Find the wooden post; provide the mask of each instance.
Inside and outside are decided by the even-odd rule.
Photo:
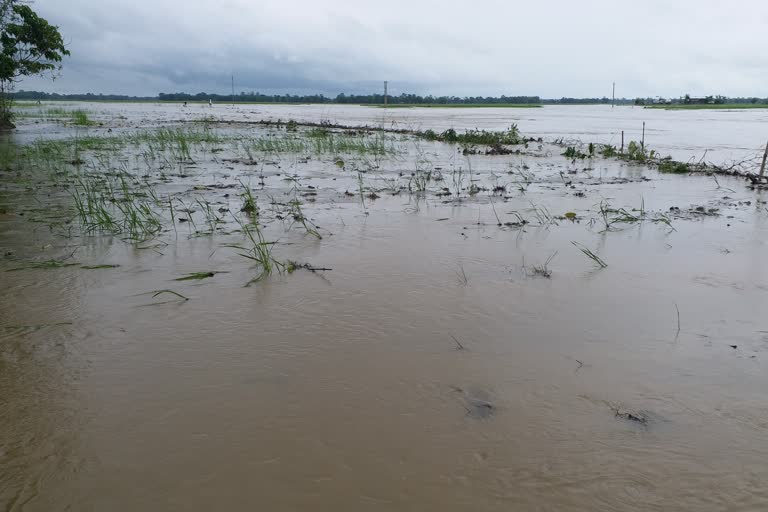
[[[762,161],[760,173],[760,176],[763,176],[765,171],[766,163],[768,159],[768,144],[767,142],[766,147]]]
[[[624,130],[622,130],[621,133],[621,146],[620,153],[622,153],[623,155],[624,145]]]
[[[235,105],[235,97],[234,80],[234,76],[233,73],[231,77],[232,79],[231,83],[232,85],[232,102],[233,108]]]
[[[645,129],[645,122],[643,122],[642,134],[641,145],[641,149],[644,153],[644,147]]]
[[[384,81],[384,106],[386,107],[388,103],[388,81]]]

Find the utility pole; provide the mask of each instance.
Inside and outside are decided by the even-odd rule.
[[[233,73],[231,78],[232,90],[232,104],[234,108],[235,102],[235,98],[234,79],[234,75]]]
[[[384,106],[386,107],[388,103],[388,81],[384,81]]]
[[[615,80],[613,83],[612,101],[612,108],[614,108],[615,104]]]

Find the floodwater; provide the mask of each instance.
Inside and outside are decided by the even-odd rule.
[[[768,295],[768,198],[738,178],[668,175],[615,160],[570,163],[548,144],[523,155],[461,155],[449,144],[401,142],[408,154],[376,162],[366,174],[351,173],[354,156],[341,169],[333,156],[274,155],[255,166],[227,160],[228,150],[194,154],[195,164],[166,182],[160,192],[202,198],[236,213],[240,200],[237,189],[215,187],[243,181],[252,185],[264,210],[265,233],[278,256],[333,270],[272,275],[245,288],[255,270],[227,244],[243,242],[234,222],[222,220],[227,230],[197,237],[189,222],[164,232],[160,240],[135,244],[107,235],[77,236],[52,222],[69,196],[41,180],[27,182],[10,172],[0,173],[0,503],[2,510],[369,510],[748,511],[768,509],[768,325],[764,313]],[[151,114],[156,125],[178,120],[180,107],[115,104],[90,108],[110,110],[94,133],[133,129]],[[504,127],[500,111],[422,110],[395,113],[420,126]],[[459,168],[481,191],[461,198],[409,193],[402,189],[411,171],[429,166],[445,178],[432,189],[452,188]],[[252,107],[266,117],[328,119],[347,124],[365,124],[359,108]],[[268,213],[269,197],[303,197],[303,210],[323,236],[319,240]],[[548,108],[510,113],[526,135],[561,135]],[[28,123],[14,136],[22,140],[38,133],[73,134],[73,127]],[[102,269],[25,267],[24,262],[54,259],[68,263],[120,266]],[[604,223],[600,203],[643,217],[644,221]],[[587,122],[569,134],[608,133],[603,121]],[[573,245],[574,240],[598,254],[608,266],[600,269]],[[746,131],[765,114],[748,112],[731,132]],[[199,270],[223,272],[205,280],[173,281]],[[234,124],[220,129],[253,133],[263,129]],[[356,196],[359,180],[379,198]],[[85,159],[93,172],[115,163]],[[687,144],[680,133],[668,139],[679,149]],[[152,294],[169,288],[189,299]],[[554,254],[547,265],[549,278],[534,270]],[[533,175],[526,184],[517,173],[524,167]]]
[[[524,134],[549,139],[589,142],[621,146],[621,132],[625,131],[625,143],[641,140],[645,121],[645,145],[659,153],[682,161],[703,159],[718,164],[750,159],[762,154],[768,139],[768,109],[700,110],[669,110],[624,106],[612,108],[608,105],[566,106],[553,105],[537,108],[404,108],[384,109],[352,105],[213,105],[191,103],[185,108],[179,104],[159,103],[110,103],[60,102],[73,108],[85,108],[99,113],[100,117],[113,123],[137,126],[157,123],[213,117],[220,120],[242,121],[290,119],[311,122],[329,121],[334,124],[353,126],[370,125],[391,128],[444,130],[448,128],[502,130],[515,122]],[[38,133],[33,124],[21,127],[21,132]]]

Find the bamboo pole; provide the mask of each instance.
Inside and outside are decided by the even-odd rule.
[[[761,178],[764,174],[766,166],[766,162],[768,159],[768,144],[767,142],[765,151],[763,157],[761,167],[760,174]]]

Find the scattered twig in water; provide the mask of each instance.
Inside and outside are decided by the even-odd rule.
[[[497,226],[501,227],[503,224],[500,219],[495,208],[495,206],[492,198],[489,195],[489,200],[492,207],[493,212],[497,220]]]
[[[621,405],[610,405],[609,403],[609,407],[614,411],[616,417],[622,418],[631,421],[644,425],[648,424],[648,418],[639,413],[637,413],[630,411],[622,411]]]
[[[461,286],[467,286],[468,282],[468,279],[465,273],[464,269],[463,264],[459,264],[459,270],[456,271],[457,278]]]
[[[332,268],[319,267],[315,267],[308,263],[299,263],[295,261],[289,260],[286,263],[286,272],[290,274],[297,270],[303,269],[315,273],[321,271],[332,271]]]
[[[464,350],[465,348],[461,342],[453,335],[450,335],[452,339],[453,339],[457,346],[457,349],[460,350]]]

